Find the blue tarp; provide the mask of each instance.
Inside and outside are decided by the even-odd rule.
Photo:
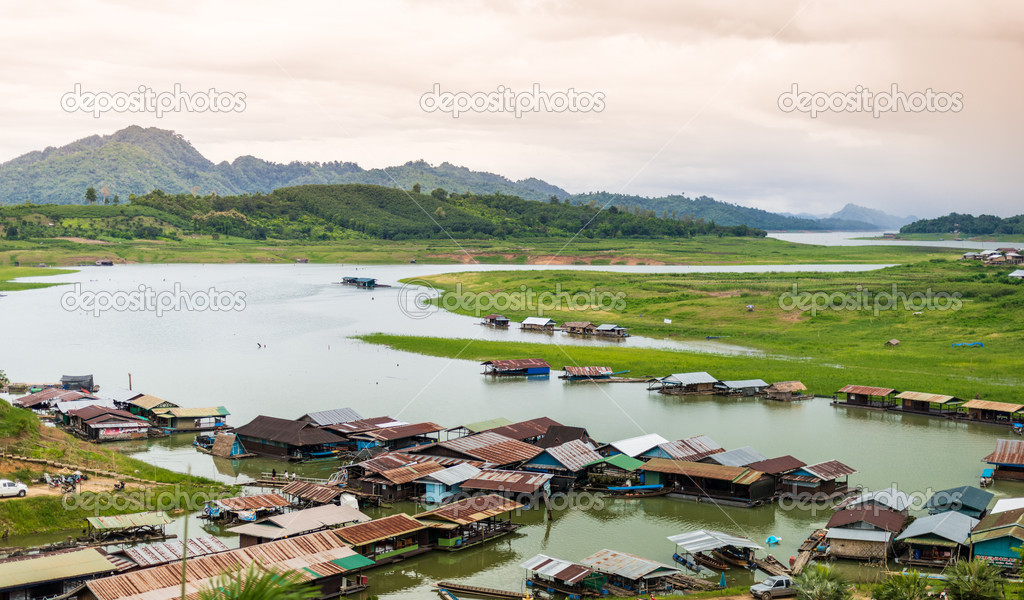
[[[974,342],[972,343],[953,343],[952,346],[957,347],[983,347],[983,343],[979,342]]]
[[[659,484],[653,484],[649,485],[628,486],[616,487],[608,487],[607,489],[610,491],[625,491],[646,490],[650,490],[661,489],[663,486]]]

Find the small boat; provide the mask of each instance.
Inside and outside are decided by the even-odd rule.
[[[695,573],[700,573],[704,568],[691,556],[687,554],[683,554],[675,553],[673,559]]]
[[[445,600],[458,600],[460,599],[451,592],[445,588],[438,588],[438,594]]]
[[[671,490],[659,484],[653,485],[625,486],[610,487],[606,488],[606,497],[613,499],[631,499],[651,497],[667,495]]]
[[[790,568],[782,563],[772,555],[768,554],[763,560],[767,564],[776,567],[782,571],[787,573],[791,572]]]
[[[766,545],[771,546],[781,543],[782,539],[779,537],[772,535],[765,539]]]
[[[984,469],[981,475],[979,483],[981,487],[986,487],[990,486],[993,482],[994,470],[990,468]]]
[[[744,553],[730,546],[726,546],[713,551],[714,555],[727,563],[744,568],[750,568],[752,564],[747,555]]]
[[[730,569],[728,563],[706,554],[702,552],[693,553],[694,560],[711,569],[722,571]]]

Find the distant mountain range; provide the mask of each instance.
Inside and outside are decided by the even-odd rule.
[[[86,189],[93,186],[100,195],[100,204],[116,195],[120,201],[158,189],[171,194],[188,193],[206,195],[213,191],[222,196],[264,192],[301,185],[360,183],[410,190],[417,182],[425,192],[438,188],[457,193],[514,195],[528,200],[547,201],[553,196],[575,203],[651,211],[658,216],[700,219],[725,226],[745,225],[767,230],[860,230],[895,229],[915,219],[894,217],[883,212],[852,205],[824,219],[808,215],[792,216],[721,202],[705,196],[694,198],[678,195],[651,198],[602,192],[572,195],[560,187],[535,178],[514,181],[497,174],[477,171],[447,163],[435,167],[421,160],[385,169],[364,169],[354,162],[306,162],[276,163],[249,156],[215,164],[196,150],[183,136],[169,130],[131,126],[107,136],[94,135],[60,147],[27,153],[0,165],[0,205],[29,203],[83,204]]]

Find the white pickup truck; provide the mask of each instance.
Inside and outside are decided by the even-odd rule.
[[[759,600],[770,600],[783,597],[794,596],[797,592],[790,577],[786,576],[772,576],[750,587],[750,592],[753,597]]]

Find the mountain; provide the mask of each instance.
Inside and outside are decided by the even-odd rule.
[[[588,204],[592,202],[599,206],[616,206],[650,211],[659,216],[680,218],[688,216],[726,226],[742,225],[767,230],[828,230],[869,231],[875,229],[874,225],[866,222],[833,218],[819,219],[798,218],[719,201],[703,196],[692,198],[682,195],[675,195],[660,197],[648,197],[597,192],[570,196],[569,200],[576,204]]]
[[[181,135],[169,130],[132,126],[106,136],[94,135],[61,147],[27,153],[0,165],[0,204],[41,203],[69,204],[82,202],[85,190],[90,187],[126,199],[130,194],[141,195],[157,189],[173,194],[195,191],[204,194],[215,192],[221,196],[272,191],[279,188],[313,184],[361,183],[409,189],[417,182],[427,191],[437,188],[462,193],[515,195],[525,199],[547,201],[551,196],[568,197],[566,190],[535,178],[513,181],[502,176],[445,163],[435,167],[421,160],[385,169],[366,170],[351,162],[310,162],[274,163],[250,156],[242,156],[231,162],[212,163],[200,153]]]
[[[898,230],[903,226],[919,219],[915,216],[900,217],[888,214],[880,210],[859,206],[851,203],[846,205],[843,209],[831,215],[831,218],[844,220],[865,222],[876,226],[880,229],[890,230],[893,231]]]

